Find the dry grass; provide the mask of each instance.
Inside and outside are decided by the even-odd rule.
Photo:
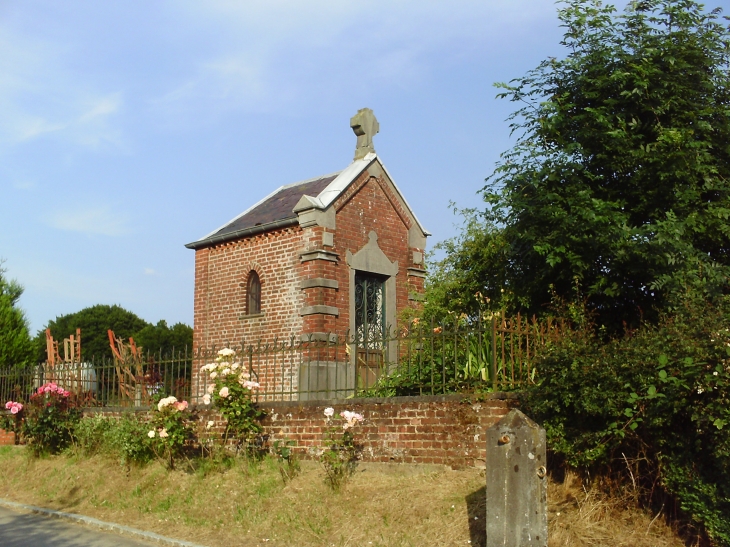
[[[62,457],[35,460],[28,458],[21,447],[0,448],[0,498],[74,512],[216,547],[225,545],[256,546],[357,546],[372,547],[484,545],[484,475],[476,470],[455,471],[433,466],[363,465],[341,494],[333,494],[323,484],[323,472],[316,463],[303,462],[301,475],[285,486],[273,461],[267,460],[255,467],[242,462],[224,472],[200,473],[168,472],[156,464],[127,470],[106,459]],[[658,518],[650,527],[651,518],[640,512],[613,507],[611,501],[583,491],[571,477],[563,485],[551,485],[550,546],[684,546]]]
[[[562,483],[551,482],[549,486],[549,547],[581,547],[585,546],[606,547],[684,547],[684,543],[664,522],[661,515],[650,516],[635,507],[635,502],[629,498],[608,497],[595,488],[585,488],[577,476],[568,473]]]

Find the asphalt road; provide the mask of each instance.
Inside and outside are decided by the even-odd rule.
[[[155,544],[129,538],[112,533],[37,514],[16,511],[0,506],[0,547],[149,547]]]

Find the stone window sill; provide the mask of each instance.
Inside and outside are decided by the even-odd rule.
[[[262,312],[261,313],[248,315],[241,315],[237,318],[240,320],[248,320],[253,319],[262,318],[266,315]]]

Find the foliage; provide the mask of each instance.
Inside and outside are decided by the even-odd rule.
[[[278,464],[280,473],[285,484],[294,479],[301,471],[301,467],[299,459],[293,448],[295,442],[289,439],[280,439],[274,441],[272,446],[273,452],[276,457]]]
[[[108,441],[108,437],[114,426],[117,420],[112,417],[105,416],[101,414],[93,414],[95,415],[82,417],[75,425],[73,435],[75,442],[74,448],[80,453],[85,456],[93,456],[99,454],[107,455],[111,452]]]
[[[137,345],[142,347],[145,351],[156,352],[163,356],[187,349],[192,350],[193,332],[192,328],[182,323],[176,323],[172,327],[168,327],[167,322],[161,319],[156,325],[148,324],[133,335],[133,337]]]
[[[17,305],[19,299],[23,292],[23,287],[14,280],[7,280],[4,275],[6,270],[2,266],[2,261],[0,261],[0,368],[24,368],[31,365],[33,352],[32,343],[28,329],[28,323],[23,312]]]
[[[455,317],[450,313],[448,319],[436,324],[432,317],[430,322],[416,318],[397,341],[399,359],[397,363],[388,363],[375,383],[367,388],[358,392],[358,396],[373,397],[385,397],[467,392],[478,393],[493,390],[495,378],[498,390],[510,390],[518,388],[525,382],[533,382],[536,372],[533,364],[538,354],[563,332],[562,322],[552,321],[549,317],[542,320],[528,321],[521,317],[508,318],[486,311],[486,299],[479,292],[473,299],[484,303],[477,308],[476,318],[465,313]]]
[[[178,401],[173,395],[158,399],[153,409],[149,424],[151,428],[147,433],[152,450],[158,458],[166,464],[171,470],[175,468],[175,461],[181,459],[186,443],[193,438],[193,430],[191,422],[191,417],[187,401]]]
[[[39,387],[37,392],[32,395],[25,407],[25,419],[22,426],[22,433],[31,452],[36,456],[56,454],[70,446],[73,440],[73,432],[76,424],[80,418],[81,414],[69,392],[54,383],[48,383]]]
[[[118,456],[121,464],[129,466],[131,464],[142,465],[151,461],[154,457],[154,453],[148,439],[147,433],[149,429],[149,424],[138,416],[130,413],[131,414],[124,414],[114,425],[110,430],[107,436],[107,441],[114,454]]]
[[[594,473],[600,470],[626,474],[626,481],[639,481],[643,486],[646,499],[659,505],[662,492],[674,496],[683,512],[719,545],[730,545],[730,459],[730,298],[724,297],[716,306],[698,298],[688,298],[673,314],[664,314],[657,326],[645,324],[621,338],[605,342],[589,328],[583,329],[557,343],[539,365],[538,384],[528,390],[525,402],[526,412],[545,426],[550,448],[571,466]]]
[[[334,408],[328,407],[324,412],[328,424],[324,434],[323,442],[324,446],[320,455],[320,459],[325,471],[325,483],[335,492],[339,492],[350,477],[354,474],[361,456],[362,447],[355,441],[354,428],[364,420],[363,415],[350,411],[343,411],[339,416],[340,420],[334,419]]]
[[[427,320],[434,319],[437,323],[462,314],[474,317],[486,311],[498,311],[502,308],[491,306],[492,302],[502,304],[504,293],[507,249],[505,240],[501,230],[486,222],[484,217],[473,209],[453,210],[464,218],[460,234],[437,244],[434,250],[442,253],[445,257],[430,265],[431,272],[426,280],[423,318]]]
[[[687,286],[711,299],[727,291],[730,272],[730,114],[730,34],[716,11],[708,13],[693,0],[645,0],[630,3],[623,13],[598,0],[565,0],[558,14],[564,28],[565,59],[548,58],[532,71],[502,86],[501,96],[520,105],[509,120],[518,141],[504,155],[482,191],[487,206],[481,213],[467,212],[464,235],[442,245],[447,257],[438,264],[425,308],[471,311],[469,296],[478,290],[491,299],[491,308],[530,314],[545,312],[553,295],[566,300],[577,298],[572,288],[578,281],[598,324],[606,326],[610,335],[622,332],[625,324],[634,328],[643,320],[657,321],[659,311],[673,309]]]
[[[76,450],[85,456],[102,455],[118,459],[121,464],[127,466],[133,464],[142,465],[152,460],[155,456],[148,436],[149,424],[132,413],[126,413],[119,418],[112,417],[99,414],[82,418],[76,425],[74,430],[75,446]]]
[[[60,341],[72,334],[75,334],[77,328],[81,328],[82,342],[82,357],[87,360],[104,358],[113,359],[107,332],[110,328],[115,334],[125,340],[132,336],[139,347],[156,353],[169,354],[173,349],[179,350],[192,346],[192,328],[179,322],[170,329],[163,319],[155,325],[150,324],[133,313],[117,305],[95,305],[70,314],[60,316],[48,322],[47,326],[55,340]],[[34,340],[37,361],[46,361],[45,328],[37,334]]]
[[[60,341],[75,333],[77,328],[81,328],[82,357],[87,360],[103,358],[111,359],[112,355],[107,334],[108,329],[112,329],[116,335],[126,339],[145,327],[147,323],[132,312],[128,311],[117,305],[95,305],[70,314],[59,316],[48,322],[47,326],[55,340]],[[35,342],[38,361],[46,361],[46,355],[45,328],[36,335]]]
[[[226,421],[226,428],[221,440],[224,447],[230,439],[236,440],[236,451],[243,449],[248,456],[257,456],[262,450],[264,440],[262,436],[263,428],[261,424],[264,414],[252,399],[252,390],[257,389],[261,386],[256,382],[251,380],[251,374],[237,361],[235,352],[227,347],[219,351],[215,362],[202,366],[201,371],[207,373],[210,381],[203,400],[206,405],[213,402],[220,411]]]

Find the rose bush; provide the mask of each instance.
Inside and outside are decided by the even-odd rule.
[[[213,403],[220,411],[226,421],[226,427],[221,439],[222,446],[226,446],[231,439],[235,441],[236,452],[243,450],[248,456],[258,455],[261,450],[264,440],[262,436],[263,428],[261,423],[264,413],[258,407],[252,398],[253,391],[261,387],[258,383],[252,380],[249,372],[237,361],[235,351],[227,347],[219,351],[215,362],[202,366],[201,371],[207,373],[210,382],[203,400],[206,405]]]
[[[149,424],[151,427],[147,433],[151,448],[159,459],[163,461],[171,469],[175,469],[175,461],[180,459],[183,455],[187,441],[193,438],[192,420],[187,401],[179,401],[173,395],[159,399],[153,410]]]
[[[21,430],[29,448],[34,455],[56,454],[70,445],[73,441],[73,434],[74,428],[81,416],[80,410],[72,399],[70,392],[51,382],[40,386],[30,398],[28,405],[20,408],[25,411],[24,419]]]
[[[23,417],[23,410],[24,406],[21,402],[7,401],[4,408],[9,411],[9,414],[4,414],[0,415],[0,429],[16,433],[16,443],[20,433]]]
[[[339,491],[350,477],[354,474],[361,456],[362,448],[360,444],[356,442],[354,428],[364,421],[364,415],[347,410],[339,413],[339,419],[335,419],[335,412],[333,408],[329,407],[324,410],[327,425],[323,441],[325,445],[320,454],[320,460],[325,470],[325,482],[335,492]]]

